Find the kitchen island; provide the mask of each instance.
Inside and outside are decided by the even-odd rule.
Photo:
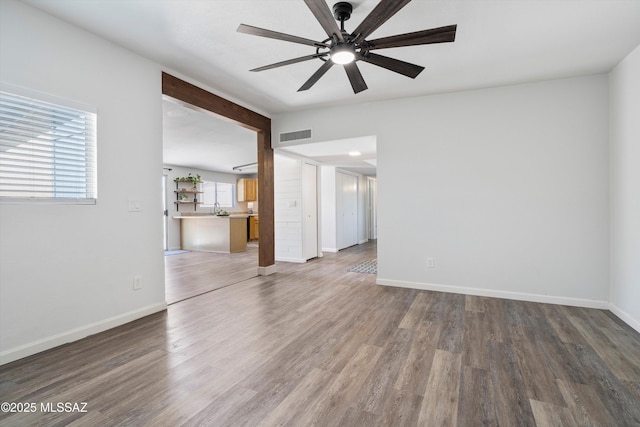
[[[247,240],[247,221],[248,215],[231,215],[227,216],[207,215],[180,215],[172,217],[175,219],[180,219],[181,239],[181,248],[185,250],[210,252],[225,253],[231,253],[242,252],[246,250]]]

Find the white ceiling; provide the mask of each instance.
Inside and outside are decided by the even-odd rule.
[[[192,108],[171,98],[165,97],[163,101],[163,162],[168,165],[182,166],[220,172],[240,174],[250,174],[258,172],[256,167],[233,170],[234,167],[257,162],[257,133],[198,109]]]
[[[165,164],[236,174],[250,174],[257,173],[257,167],[234,169],[235,166],[241,166],[257,162],[257,141],[255,132],[168,97],[163,98],[163,156]],[[328,142],[293,145],[279,149],[282,154],[306,157],[322,164],[327,164],[368,176],[376,176],[376,136],[369,136]],[[354,152],[361,153],[355,157],[349,154]]]
[[[26,2],[138,53],[213,88],[216,92],[270,115],[305,108],[371,101],[579,75],[607,72],[640,43],[640,0],[528,0],[508,1],[414,0],[372,34],[373,38],[453,24],[458,24],[456,41],[452,43],[386,49],[378,53],[425,66],[426,70],[414,80],[366,63],[358,63],[369,89],[357,95],[353,94],[345,73],[335,66],[309,91],[298,93],[298,89],[322,63],[319,59],[257,73],[247,71],[260,66],[316,52],[313,47],[238,33],[235,29],[242,23],[317,40],[327,37],[303,0],[26,0]],[[376,5],[379,0],[355,0],[353,16],[345,24],[347,30],[353,30]]]
[[[280,113],[316,107],[371,102],[381,100],[608,72],[640,43],[640,0],[414,0],[373,33],[369,39],[453,24],[458,24],[456,41],[452,43],[385,49],[378,53],[427,67],[415,80],[366,63],[358,63],[369,89],[354,96],[345,73],[337,66],[329,70],[314,87],[304,93],[296,91],[322,63],[318,59],[257,73],[247,71],[253,68],[313,53],[314,49],[309,46],[237,33],[236,28],[242,23],[321,41],[327,36],[302,0],[23,0],[30,4],[157,62],[169,72],[176,72],[202,83],[220,95],[269,116]],[[354,14],[345,24],[347,31],[353,30],[376,5],[379,0],[353,0]]]
[[[334,166],[367,176],[376,176],[376,140],[375,136],[362,137],[295,145],[279,148],[280,152],[290,153],[312,159],[320,163]],[[349,153],[360,153],[355,156]]]

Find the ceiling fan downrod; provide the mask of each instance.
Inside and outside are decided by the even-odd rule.
[[[340,29],[342,33],[346,33],[344,26],[344,21],[349,20],[352,12],[353,8],[351,4],[347,2],[339,2],[334,4],[332,9],[333,11],[333,15],[336,20],[340,22]]]

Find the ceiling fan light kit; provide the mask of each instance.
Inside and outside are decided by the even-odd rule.
[[[355,50],[353,46],[346,43],[339,43],[331,49],[330,58],[334,63],[342,65],[350,63],[354,61],[356,56]]]
[[[366,41],[367,37],[409,3],[412,0],[382,0],[350,34],[344,29],[344,22],[350,19],[353,8],[349,2],[337,2],[330,11],[324,0],[303,0],[329,37],[322,41],[317,41],[248,25],[241,24],[236,31],[248,34],[312,46],[316,49],[316,53],[256,68],[250,71],[257,72],[315,59],[319,59],[324,62],[320,67],[297,91],[304,91],[309,89],[335,64],[343,65],[354,92],[358,93],[368,88],[357,65],[356,61],[363,61],[414,79],[423,71],[424,67],[371,52],[372,50],[399,47],[451,42],[455,41],[457,26],[453,25],[402,34]]]

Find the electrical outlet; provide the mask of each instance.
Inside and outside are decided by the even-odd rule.
[[[435,258],[431,257],[428,257],[426,261],[426,267],[432,269],[436,268],[435,267]]]
[[[140,212],[142,209],[141,202],[139,199],[135,198],[129,198],[128,201],[128,207],[129,212]]]
[[[138,290],[142,289],[142,276],[140,275],[135,275],[133,281],[133,290]]]

